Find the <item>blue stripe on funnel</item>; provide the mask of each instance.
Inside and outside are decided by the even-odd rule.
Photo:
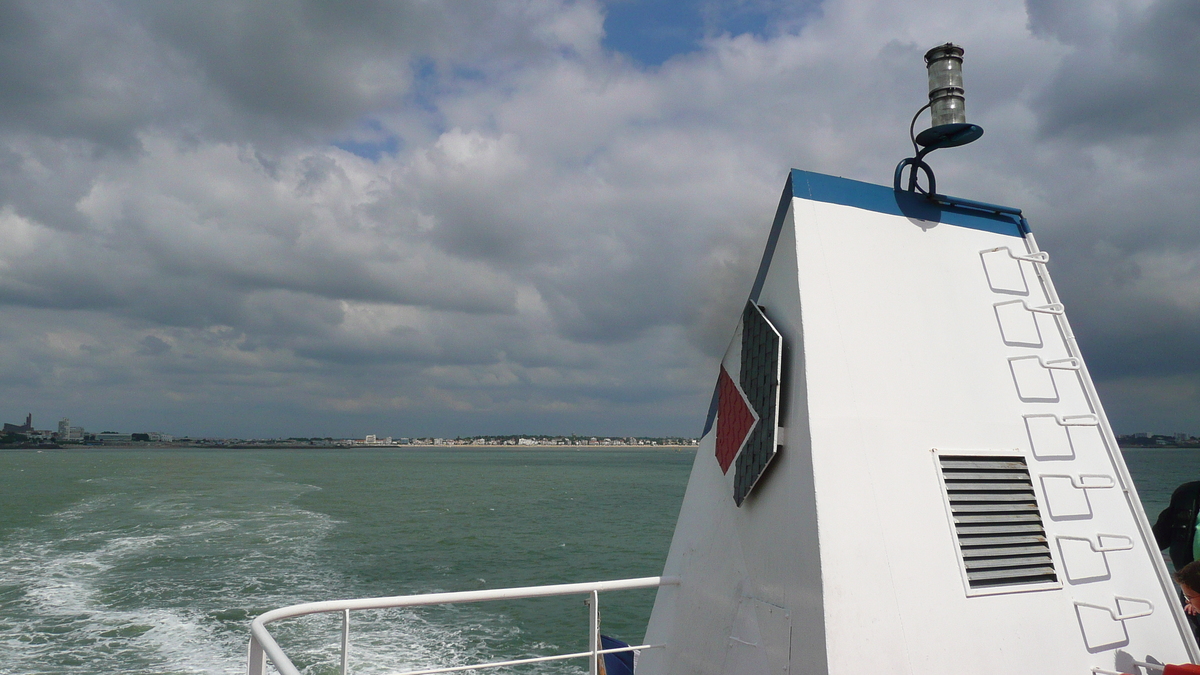
[[[993,213],[980,208],[973,209],[933,202],[921,195],[904,191],[897,192],[893,188],[837,177],[793,169],[788,180],[796,198],[849,206],[886,214],[902,216],[1018,237],[1022,236],[1019,216],[1011,213]],[[952,203],[954,198],[946,198]]]

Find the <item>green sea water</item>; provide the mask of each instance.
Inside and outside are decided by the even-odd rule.
[[[552,450],[390,449],[219,451],[144,450],[0,452],[0,673],[244,673],[249,619],[267,609],[312,600],[464,590],[658,575],[661,571],[694,453],[669,450]],[[580,597],[353,614],[352,672],[385,673],[423,666],[462,664],[485,654],[517,657],[586,649],[587,610]],[[276,635],[300,668],[309,673],[336,672],[340,619],[316,617],[281,623]],[[600,596],[604,633],[640,640],[654,591],[630,591]],[[584,663],[528,667],[519,672],[579,672]]]
[[[392,449],[217,451],[140,450],[0,452],[0,673],[244,673],[249,619],[267,609],[312,600],[490,588],[656,575],[661,571],[694,453],[668,450],[608,450]],[[451,607],[417,611],[359,612],[353,615],[351,671],[358,674],[397,672],[421,666],[464,664],[485,656],[519,657],[586,648],[586,609],[578,597]],[[1124,456],[1152,520],[1178,483],[1200,477],[1200,450],[1129,450]],[[336,673],[339,620],[312,617],[279,624],[275,634],[305,673]],[[654,592],[630,591],[601,595],[604,633],[633,641],[641,638]],[[580,662],[515,669],[522,673],[579,673],[585,666]]]

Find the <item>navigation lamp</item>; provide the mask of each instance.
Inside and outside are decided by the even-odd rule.
[[[911,121],[909,131],[915,156],[903,160],[897,165],[894,175],[894,190],[922,193],[933,200],[936,196],[936,184],[932,169],[923,159],[936,149],[963,146],[983,136],[983,128],[966,122],[962,68],[964,49],[949,42],[931,49],[924,56],[928,77],[928,103],[920,108]],[[931,127],[914,136],[916,121],[927,108],[931,112]],[[918,172],[925,173],[929,189],[918,186]],[[902,188],[904,171],[909,168],[907,188]]]
[[[924,57],[928,74],[929,90],[928,94],[931,108],[932,126],[957,123],[966,123],[965,103],[962,73],[962,58],[964,50],[960,47],[951,43],[947,43],[929,50]]]
[[[915,140],[917,144],[924,147],[935,146],[939,148],[961,146],[978,139],[984,133],[981,127],[967,123],[965,111],[965,93],[962,74],[963,48],[952,43],[946,43],[928,50],[924,57],[928,74],[928,91],[931,127],[917,135]]]

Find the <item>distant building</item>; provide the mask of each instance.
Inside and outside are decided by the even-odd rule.
[[[377,446],[390,446],[394,444],[392,437],[379,438],[376,434],[369,434],[364,437],[364,440],[360,441],[352,441],[352,443],[356,445]]]
[[[100,442],[108,444],[116,444],[129,443],[133,441],[132,434],[107,431],[96,434],[96,437]]]
[[[3,434],[27,434],[33,432],[31,413],[27,415],[24,425],[20,425],[20,426],[8,423],[3,423]]]
[[[71,426],[68,418],[62,418],[58,424],[57,439],[60,441],[71,441],[76,440],[80,441],[84,440],[85,430],[82,426]]]

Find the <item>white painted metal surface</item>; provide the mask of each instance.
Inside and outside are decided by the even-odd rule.
[[[645,577],[607,581],[474,591],[313,602],[276,609],[259,616],[252,622],[247,671],[249,675],[265,675],[268,658],[280,675],[300,675],[298,670],[270,633],[266,625],[280,620],[321,613],[338,612],[343,616],[341,639],[341,674],[349,673],[350,615],[351,611],[548,597],[570,595],[586,595],[589,607],[589,651],[532,658],[409,671],[396,675],[427,675],[502,667],[531,663],[582,658],[589,658],[590,674],[595,675],[598,671],[597,659],[605,654],[639,650],[661,649],[663,645],[644,644],[625,648],[599,649],[599,592],[654,588],[678,583],[677,579],[666,577]]]
[[[795,196],[786,200],[777,242],[757,301],[785,339],[784,411],[787,443],[757,490],[738,508],[731,499],[714,456],[714,433],[701,440],[664,574],[679,577],[680,585],[659,590],[645,641],[668,645],[639,661],[639,675],[686,673],[752,675],[774,673],[771,640],[748,639],[747,602],[778,607],[791,618],[787,672],[850,675],[869,672],[939,674],[1128,672],[1133,662],[1191,663],[1199,654],[1048,272],[1048,255],[1016,227],[966,226],[887,211],[888,189],[819,176],[842,192],[830,198],[807,198],[806,173],[794,172]],[[1016,456],[1027,464],[1057,581],[990,588],[970,585],[937,460],[938,453],[955,456]],[[759,643],[760,657],[748,656],[747,643]]]

